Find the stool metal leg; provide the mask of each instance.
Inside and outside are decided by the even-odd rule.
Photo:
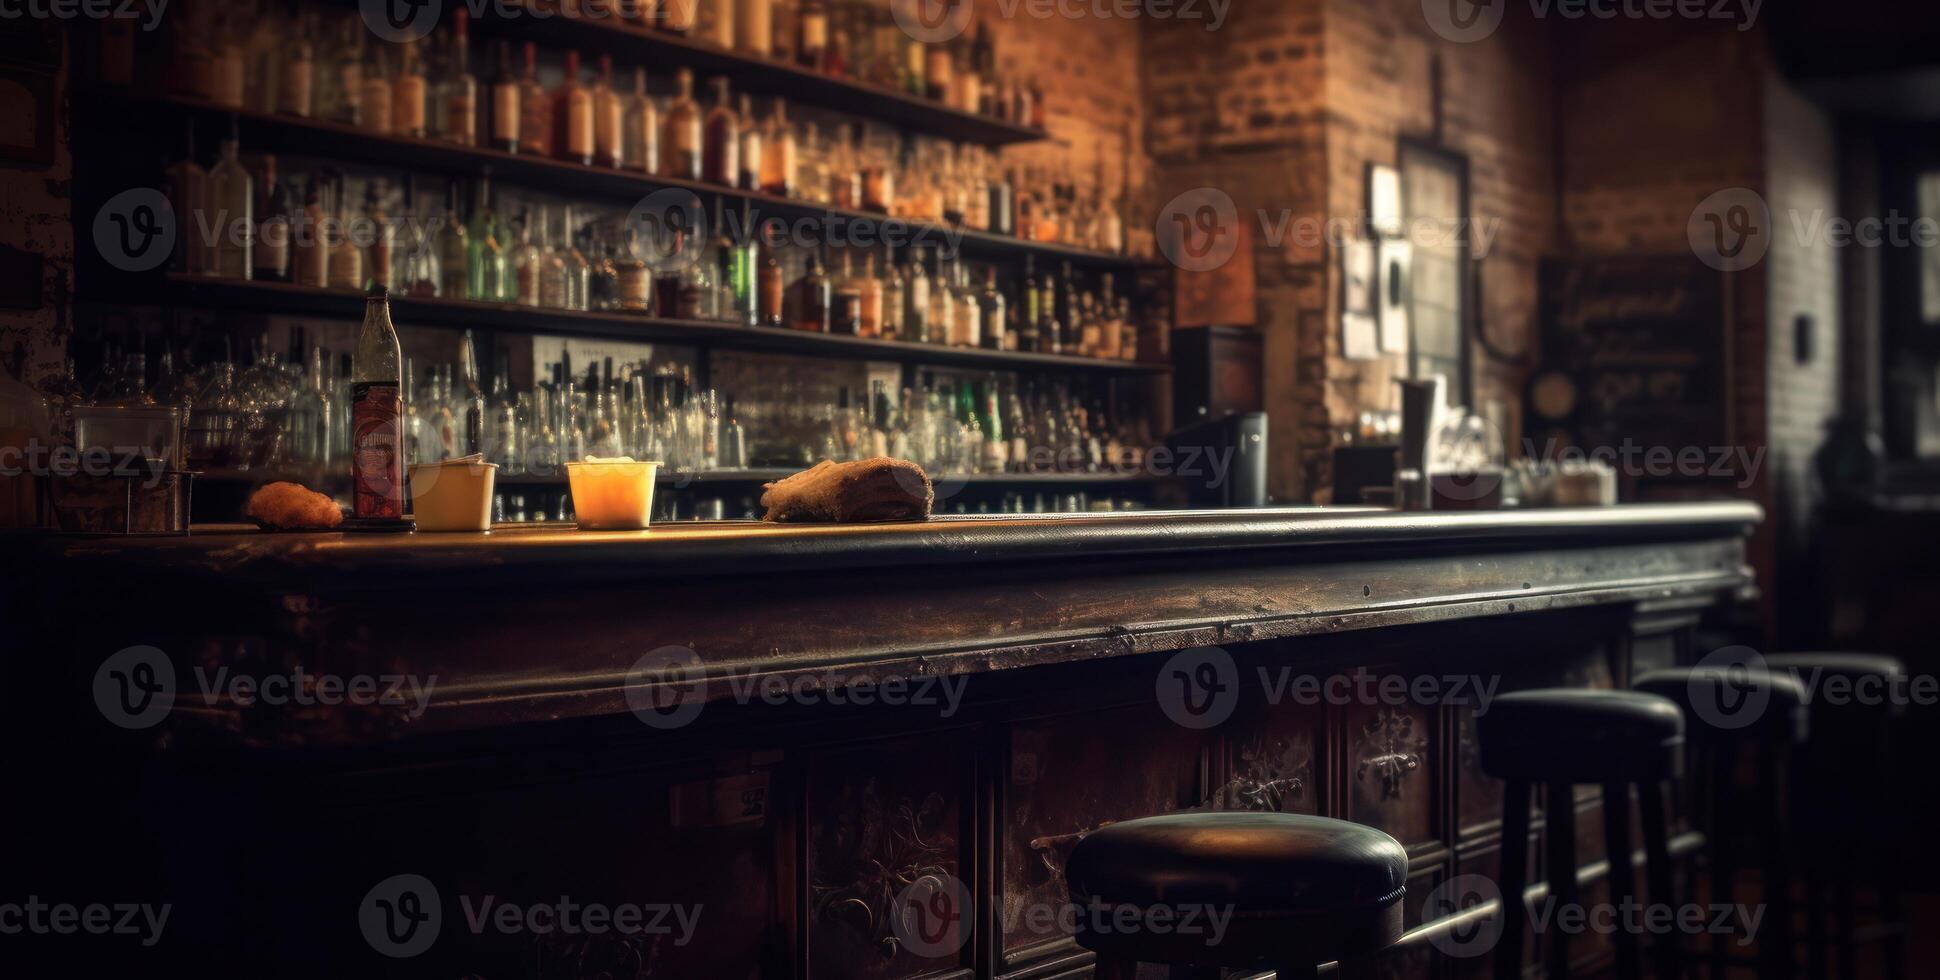
[[[1525,924],[1530,911],[1523,900],[1528,878],[1528,854],[1532,785],[1526,781],[1509,780],[1505,786],[1501,842],[1499,856],[1501,904],[1499,912],[1501,925],[1497,946],[1494,951],[1494,980],[1518,980],[1521,974]]]
[[[1709,833],[1710,885],[1708,900],[1713,906],[1733,902],[1733,850],[1725,829],[1739,826],[1733,818],[1737,808],[1726,804],[1733,794],[1723,791],[1726,781],[1734,776],[1727,752],[1715,746],[1708,746],[1700,751],[1704,760],[1701,777],[1712,800],[1707,828]],[[1728,936],[1722,932],[1713,932],[1710,937],[1710,977],[1714,980],[1724,980],[1728,967]]]
[[[1617,782],[1604,784],[1605,842],[1609,867],[1609,893],[1611,901],[1619,908],[1638,895],[1632,861],[1630,822],[1630,793],[1628,783]],[[1612,938],[1616,953],[1617,975],[1625,980],[1638,980],[1640,972],[1637,944],[1639,937],[1621,924]]]
[[[1569,935],[1553,925],[1563,909],[1578,904],[1574,795],[1571,783],[1548,783],[1547,810],[1547,854],[1551,929],[1544,938],[1546,976],[1552,980],[1569,976]]]
[[[1790,838],[1787,805],[1787,750],[1775,746],[1761,751],[1760,779],[1768,811],[1760,836],[1765,850],[1761,881],[1761,897],[1767,905],[1768,913],[1763,921],[1764,935],[1757,937],[1765,975],[1773,977],[1791,976],[1796,967],[1793,937],[1793,915],[1791,877],[1785,842]]]
[[[1805,878],[1806,898],[1808,977],[1812,980],[1827,980],[1829,973],[1828,941],[1826,920],[1828,914],[1825,898],[1826,880],[1820,868],[1820,859],[1814,857],[1809,860]]]
[[[1661,782],[1645,781],[1638,786],[1638,793],[1642,835],[1645,843],[1646,869],[1650,902],[1675,908],[1677,903],[1672,884],[1673,870],[1668,849],[1667,820]],[[1682,975],[1681,949],[1675,932],[1651,937],[1658,980],[1671,980]]]

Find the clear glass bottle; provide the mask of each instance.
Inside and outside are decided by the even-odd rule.
[[[627,168],[649,174],[659,173],[660,121],[656,105],[647,90],[645,68],[635,68],[633,92],[628,96],[623,109],[624,138],[623,163]]]
[[[740,120],[730,101],[729,82],[725,77],[716,77],[711,82],[714,93],[712,106],[708,112],[705,123],[702,180],[729,187],[738,186],[740,174],[738,155]]]
[[[567,51],[565,57],[562,82],[553,95],[554,132],[551,146],[559,159],[586,165],[593,163],[596,152],[596,114],[594,93],[583,84],[580,75],[580,62],[578,51]]]
[[[438,87],[437,99],[437,135],[445,140],[467,146],[477,145],[478,82],[469,69],[469,12],[461,6],[453,11],[453,25],[443,76]]]
[[[602,166],[620,168],[626,165],[624,100],[613,86],[612,56],[603,54],[599,56],[597,81],[592,91],[594,162]]]
[[[357,344],[352,389],[352,468],[353,514],[360,519],[396,520],[402,518],[404,493],[402,411],[404,378],[401,372],[402,356],[397,335],[390,319],[387,294],[380,285],[369,291],[365,316]]]
[[[701,180],[703,148],[701,111],[693,98],[693,75],[691,69],[681,68],[676,73],[676,94],[665,115],[665,128],[661,148],[665,170],[662,175],[683,180],[696,181]]]
[[[574,309],[574,296],[565,250],[558,245],[553,233],[550,211],[542,207],[539,211],[539,237],[542,244],[539,255],[538,287],[539,305],[554,309]]]
[[[520,217],[518,243],[512,253],[511,260],[516,286],[516,302],[522,306],[541,306],[541,282],[544,256],[534,240],[534,218],[529,210]]]
[[[739,137],[736,186],[743,190],[758,191],[762,189],[766,131],[756,123],[751,95],[744,93],[738,99],[738,117]]]
[[[469,298],[471,292],[469,264],[470,252],[466,227],[460,219],[460,191],[458,182],[454,180],[448,186],[445,218],[438,233],[437,244],[440,271],[439,296],[455,299]]]
[[[773,110],[767,126],[767,133],[762,156],[760,190],[768,194],[785,197],[793,196],[797,190],[797,143],[794,133],[787,120],[784,101],[778,98],[773,101]]]
[[[232,134],[220,144],[220,159],[208,176],[208,194],[211,219],[208,228],[197,228],[197,234],[213,236],[212,274],[223,278],[249,280],[254,270],[252,250],[256,229],[254,221],[252,179],[239,160],[239,144],[234,132],[232,119]]]

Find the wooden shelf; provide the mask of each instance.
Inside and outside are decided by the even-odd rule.
[[[877,242],[890,230],[906,243],[982,257],[1020,259],[1027,254],[1091,269],[1135,270],[1152,262],[1125,255],[895,217],[867,211],[822,206],[812,202],[698,182],[463,145],[435,139],[372,134],[356,126],[330,121],[228,108],[199,100],[126,91],[97,90],[90,95],[125,110],[175,112],[222,120],[236,118],[243,145],[251,150],[308,155],[402,171],[476,177],[489,172],[493,179],[554,194],[569,194],[631,204],[659,190],[682,189],[707,199],[717,196],[738,212],[745,205],[754,218],[813,219],[835,228],[872,222]]]
[[[697,39],[680,36],[616,18],[573,15],[560,11],[558,3],[515,0],[502,5],[487,4],[480,7],[474,25],[478,34],[614,56],[617,61],[646,65],[661,76],[678,67],[693,68],[701,85],[709,73],[729,76],[735,89],[759,96],[780,96],[797,103],[849,114],[900,128],[960,142],[994,146],[1045,140],[1047,132],[980,114],[965,112],[929,99],[865,81],[834,76],[784,61],[725,49]]]
[[[851,360],[871,360],[902,364],[971,367],[1010,371],[1147,375],[1170,373],[1170,365],[1072,356],[964,348],[770,328],[753,328],[715,321],[661,319],[622,312],[582,312],[464,300],[393,296],[391,317],[400,328],[423,327],[471,328],[686,344],[710,348],[799,354]],[[170,273],[161,277],[159,295],[145,296],[139,284],[151,280],[133,279],[129,287],[105,291],[122,302],[147,302],[212,310],[361,319],[365,301],[362,292],[269,282],[223,280]]]

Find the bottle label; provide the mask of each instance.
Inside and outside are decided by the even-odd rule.
[[[362,519],[400,519],[403,514],[403,480],[401,451],[402,421],[400,386],[394,383],[356,382],[352,388],[352,464],[353,516]]]

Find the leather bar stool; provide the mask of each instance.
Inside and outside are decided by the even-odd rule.
[[[1079,910],[1076,942],[1097,954],[1096,976],[1102,980],[1132,980],[1138,963],[1171,964],[1174,976],[1218,977],[1220,967],[1271,967],[1282,978],[1311,978],[1324,962],[1339,961],[1342,977],[1374,977],[1373,956],[1400,938],[1408,861],[1402,845],[1380,830],[1339,820],[1281,813],[1189,812],[1130,820],[1094,830],[1075,846],[1065,866],[1072,899]],[[1208,926],[1208,913],[1230,916],[1222,934]],[[1181,921],[1183,913],[1194,913],[1200,927],[1188,930]],[[1113,922],[1150,923],[1129,928]]]
[[[1905,682],[1905,668],[1898,659],[1885,655],[1843,652],[1771,654],[1764,659],[1770,671],[1796,679],[1809,689],[1810,741],[1803,750],[1794,784],[1797,852],[1805,866],[1807,972],[1814,978],[1828,977],[1830,947],[1836,947],[1839,977],[1856,977],[1858,936],[1855,882],[1869,880],[1877,887],[1879,927],[1872,931],[1882,942],[1883,975],[1893,979],[1905,976],[1902,889],[1894,849],[1910,839],[1903,821],[1909,807],[1897,794],[1904,780],[1896,761],[1895,721],[1904,711],[1904,702],[1891,697],[1888,685]]]
[[[1603,786],[1611,902],[1620,903],[1636,894],[1629,833],[1629,786],[1638,786],[1651,895],[1669,895],[1670,869],[1661,783],[1681,775],[1684,738],[1683,714],[1673,701],[1642,692],[1577,689],[1540,689],[1501,694],[1475,719],[1483,772],[1506,782],[1501,852],[1502,930],[1495,949],[1495,977],[1504,980],[1521,977],[1524,929],[1531,910],[1524,900],[1532,788],[1546,786],[1549,896],[1560,906],[1579,902],[1576,871],[1574,785],[1595,784]],[[1568,975],[1568,934],[1559,930],[1545,937],[1545,970],[1551,980]],[[1636,936],[1620,929],[1613,937],[1620,976],[1639,976]]]
[[[1758,937],[1760,975],[1779,978],[1795,972],[1788,844],[1789,780],[1797,747],[1805,742],[1809,730],[1804,686],[1784,672],[1765,669],[1755,663],[1746,667],[1687,667],[1652,670],[1633,679],[1632,688],[1675,701],[1685,716],[1691,768],[1695,775],[1693,809],[1710,849],[1710,903],[1734,903],[1736,874],[1741,858],[1738,834],[1744,834],[1761,863],[1758,902],[1768,906],[1763,935]],[[1732,938],[1721,931],[1711,935],[1710,973],[1719,980],[1736,961],[1726,947]],[[1748,753],[1752,756],[1757,788],[1750,795],[1733,792],[1738,765]],[[1658,938],[1659,947],[1675,944],[1671,935]],[[1666,902],[1671,897],[1652,895],[1653,901]]]

